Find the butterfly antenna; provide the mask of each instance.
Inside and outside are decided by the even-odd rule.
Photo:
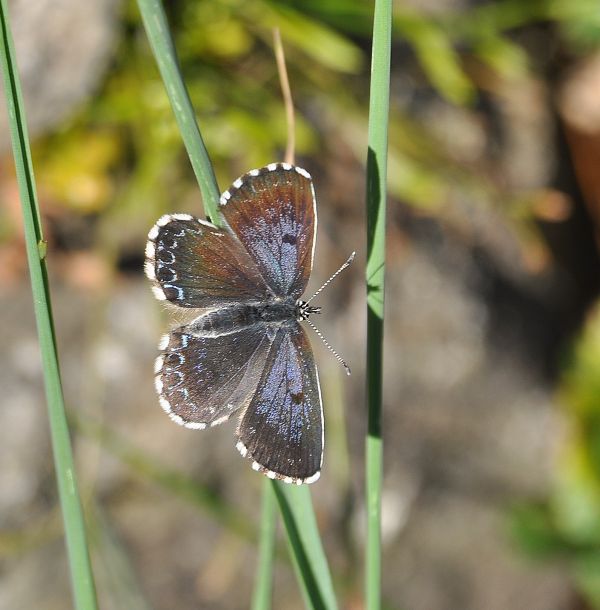
[[[305,320],[309,325],[316,333],[330,352],[331,352],[344,368],[345,368],[347,375],[351,375],[351,370],[345,361],[341,357],[337,352],[328,342],[324,337],[320,330],[316,326],[310,319],[306,318]]]
[[[342,266],[322,285],[305,303],[306,304],[310,303],[330,282],[346,268],[352,263],[355,257],[356,252],[352,252],[350,256]]]

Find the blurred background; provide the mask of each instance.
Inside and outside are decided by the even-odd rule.
[[[594,0],[405,0],[395,4],[390,137],[385,379],[384,590],[385,608],[419,610],[576,610],[600,608],[600,241],[600,13]],[[125,0],[8,0],[33,144],[34,163],[49,253],[48,262],[64,384],[89,527],[101,607],[108,610],[241,609],[250,606],[262,480],[234,450],[234,421],[204,433],[174,426],[160,409],[153,389],[152,368],[159,336],[172,322],[152,296],[142,271],[145,236],[157,217],[169,211],[203,215],[201,199],[133,1]],[[319,234],[311,289],[315,289],[356,249],[359,260],[320,297],[320,328],[354,369],[350,379],[313,336],[323,387],[327,430],[324,475],[311,490],[342,608],[360,609],[364,534],[365,334],[365,250],[364,183],[372,5],[367,0],[173,0],[166,4],[183,71],[222,190],[244,171],[282,159],[286,132],[270,29],[281,28],[297,113],[297,162],[313,174],[319,205]],[[0,608],[59,610],[71,604],[17,191],[4,106],[0,110],[0,310]],[[303,607],[281,536],[282,551],[275,576],[274,607],[285,610]]]

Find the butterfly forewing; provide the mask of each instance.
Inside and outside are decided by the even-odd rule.
[[[181,307],[202,308],[216,307],[247,300],[263,299],[268,290],[257,267],[241,243],[227,230],[221,230],[206,222],[187,215],[164,215],[150,231],[146,252],[146,274],[154,283],[154,291],[157,298],[168,301]]]
[[[174,421],[189,428],[203,428],[209,425],[215,425],[227,419],[238,409],[248,403],[265,368],[266,360],[272,342],[265,326],[244,328],[236,332],[222,335],[204,337],[193,334],[189,325],[179,328],[166,335],[161,346],[163,350],[156,363],[156,385],[162,407]]]
[[[221,199],[221,209],[224,219],[248,252],[275,295],[300,297],[306,287],[312,269],[313,249],[317,222],[314,193],[310,176],[305,170],[285,164],[273,164],[259,170],[254,170],[236,181],[229,190],[224,193]]]
[[[322,405],[317,371],[311,347],[305,332],[297,322],[279,329],[267,358],[266,366],[253,396],[242,416],[238,429],[238,448],[241,453],[254,461],[253,467],[272,477],[295,483],[312,482],[318,478],[322,462],[323,436]]]

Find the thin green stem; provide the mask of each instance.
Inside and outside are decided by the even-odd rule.
[[[243,514],[220,498],[217,494],[206,486],[175,470],[164,466],[161,462],[137,448],[110,428],[80,414],[71,416],[73,425],[85,436],[92,438],[113,455],[131,468],[137,475],[142,476],[169,491],[172,495],[192,504],[203,510],[223,527],[251,542],[255,542],[257,538],[256,533]]]
[[[300,584],[306,607],[315,610],[333,610],[337,608],[337,604],[327,560],[324,553],[312,504],[309,485],[294,486],[276,481],[272,481],[273,490],[278,502],[286,532],[291,555],[297,578]]]
[[[27,254],[41,354],[54,460],[66,539],[71,580],[75,605],[78,610],[95,610],[97,606],[96,594],[89,556],[83,512],[80,501],[64,404],[45,262],[46,246],[43,238],[24,109],[7,9],[6,0],[0,0],[0,57],[9,117],[12,145],[23,215]]]
[[[162,4],[160,0],[137,0],[146,32],[162,78],[192,166],[199,185],[206,213],[210,216],[212,222],[218,225],[220,221],[218,205],[220,195],[215,175],[197,123],[193,107],[179,68],[176,52]]]
[[[385,237],[386,196],[387,192],[387,163],[392,7],[391,0],[376,0],[374,17],[367,166],[367,250],[368,254],[366,274],[367,292],[367,384],[368,430],[366,442],[366,493],[367,515],[366,584],[366,607],[370,610],[381,608],[381,502],[383,459],[382,434],[382,397],[383,363]]]
[[[265,479],[263,483],[262,509],[258,567],[252,605],[252,610],[269,610],[271,606],[271,596],[275,550],[276,521],[276,505],[275,496],[269,480]]]

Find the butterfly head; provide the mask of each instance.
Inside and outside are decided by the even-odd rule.
[[[296,320],[299,321],[308,320],[311,314],[321,314],[321,307],[317,307],[311,306],[306,302],[301,300],[297,300],[296,305]]]

